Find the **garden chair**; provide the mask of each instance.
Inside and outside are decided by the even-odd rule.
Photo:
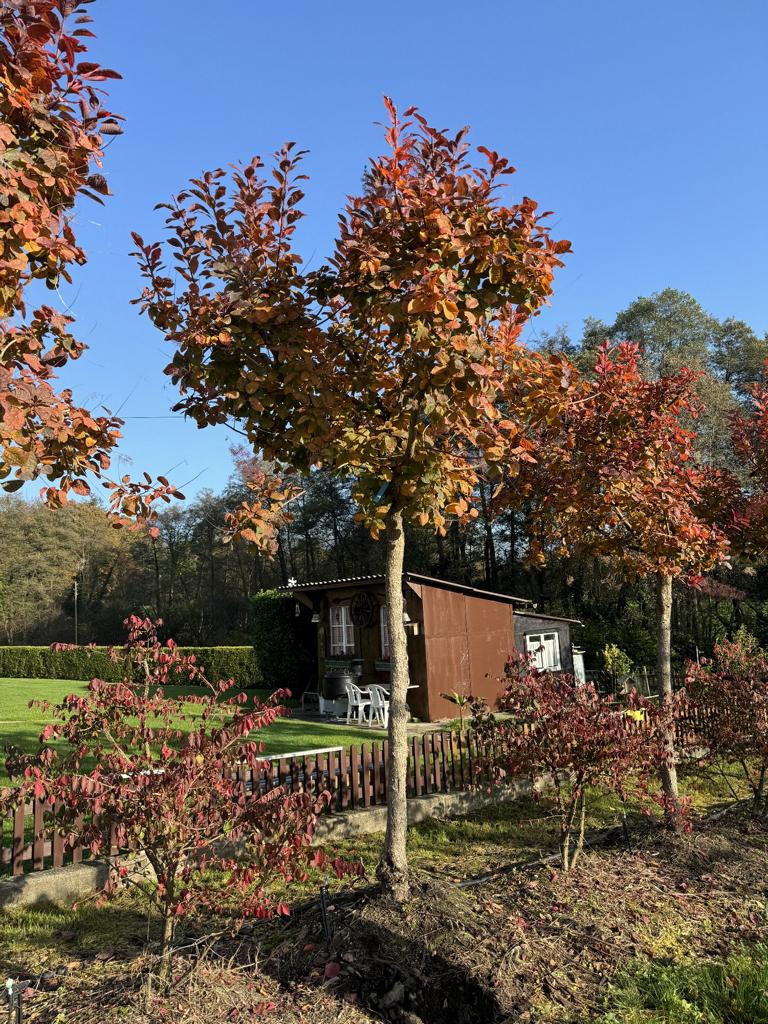
[[[371,705],[370,692],[366,689],[364,690],[352,683],[347,683],[345,687],[348,701],[346,723],[350,724],[351,718],[355,715],[359,724],[361,724],[368,721],[368,715]]]
[[[320,711],[320,703],[319,682],[317,678],[310,682],[302,694],[301,699],[301,711],[304,712],[307,708],[307,704],[311,702],[312,704],[316,705],[318,712]]]
[[[371,725],[376,721],[384,728],[388,728],[389,710],[389,701],[387,692],[381,685],[371,685],[369,689],[371,698],[370,717]]]

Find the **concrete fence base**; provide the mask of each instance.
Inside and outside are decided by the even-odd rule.
[[[531,792],[531,783],[523,781],[514,781],[495,788],[491,793],[477,790],[430,794],[408,799],[408,825],[414,825],[429,818],[461,817],[483,808],[502,802],[513,801]],[[385,805],[353,811],[324,815],[319,818],[316,832],[318,840],[350,838],[359,835],[381,832],[386,830],[387,810]]]
[[[25,874],[0,881],[0,907],[6,909],[20,908],[49,903],[70,905],[86,898],[103,888],[109,877],[110,865],[101,859],[89,862]],[[491,793],[477,790],[430,794],[408,799],[408,822],[412,826],[429,818],[460,817],[497,803],[513,801],[531,792],[531,784],[524,781],[514,781],[495,788]],[[384,832],[386,825],[387,808],[383,805],[346,812],[322,815],[318,820],[316,835],[318,841],[347,839],[359,835]],[[137,876],[146,873],[146,861],[142,856],[130,857],[131,872]]]

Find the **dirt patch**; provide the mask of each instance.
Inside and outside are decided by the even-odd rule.
[[[632,851],[622,842],[591,851],[572,878],[548,867],[526,868],[499,875],[474,888],[458,888],[461,864],[446,857],[440,868],[414,872],[413,898],[404,912],[369,889],[337,895],[331,915],[333,939],[325,941],[318,906],[309,906],[285,922],[271,922],[221,940],[201,964],[189,951],[177,957],[177,985],[170,999],[145,994],[149,960],[127,953],[106,962],[91,960],[64,978],[55,991],[29,999],[27,1020],[50,1024],[133,1021],[203,1024],[264,1019],[277,1024],[358,1024],[375,1021],[399,1024],[489,1024],[514,1020],[534,1024],[573,1024],[598,1018],[607,986],[617,970],[635,959],[675,962],[721,958],[734,946],[768,937],[766,890],[768,875],[768,827],[737,811],[699,827],[691,837],[676,837],[653,825],[634,833]]]

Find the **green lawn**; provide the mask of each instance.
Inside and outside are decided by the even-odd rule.
[[[87,684],[66,680],[22,679],[0,678],[0,748],[12,743],[24,750],[31,751],[37,749],[38,736],[43,725],[50,719],[38,709],[28,707],[29,700],[46,700],[54,704],[70,693],[84,692]],[[347,746],[384,739],[385,733],[378,730],[302,721],[289,717],[279,720],[260,735],[268,754],[279,754],[331,746]],[[167,695],[178,695],[195,691],[193,687],[165,687]],[[248,690],[249,695],[265,698],[268,692],[261,690]],[[4,758],[0,755],[0,780],[5,779]]]

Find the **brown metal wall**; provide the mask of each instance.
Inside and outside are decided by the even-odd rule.
[[[424,585],[422,589],[424,624],[423,630],[426,660],[427,718],[431,720],[457,716],[456,705],[441,697],[441,693],[454,691],[476,697],[484,697],[492,707],[500,691],[499,679],[502,675],[507,656],[514,648],[513,608],[510,603],[467,595],[455,591]]]

